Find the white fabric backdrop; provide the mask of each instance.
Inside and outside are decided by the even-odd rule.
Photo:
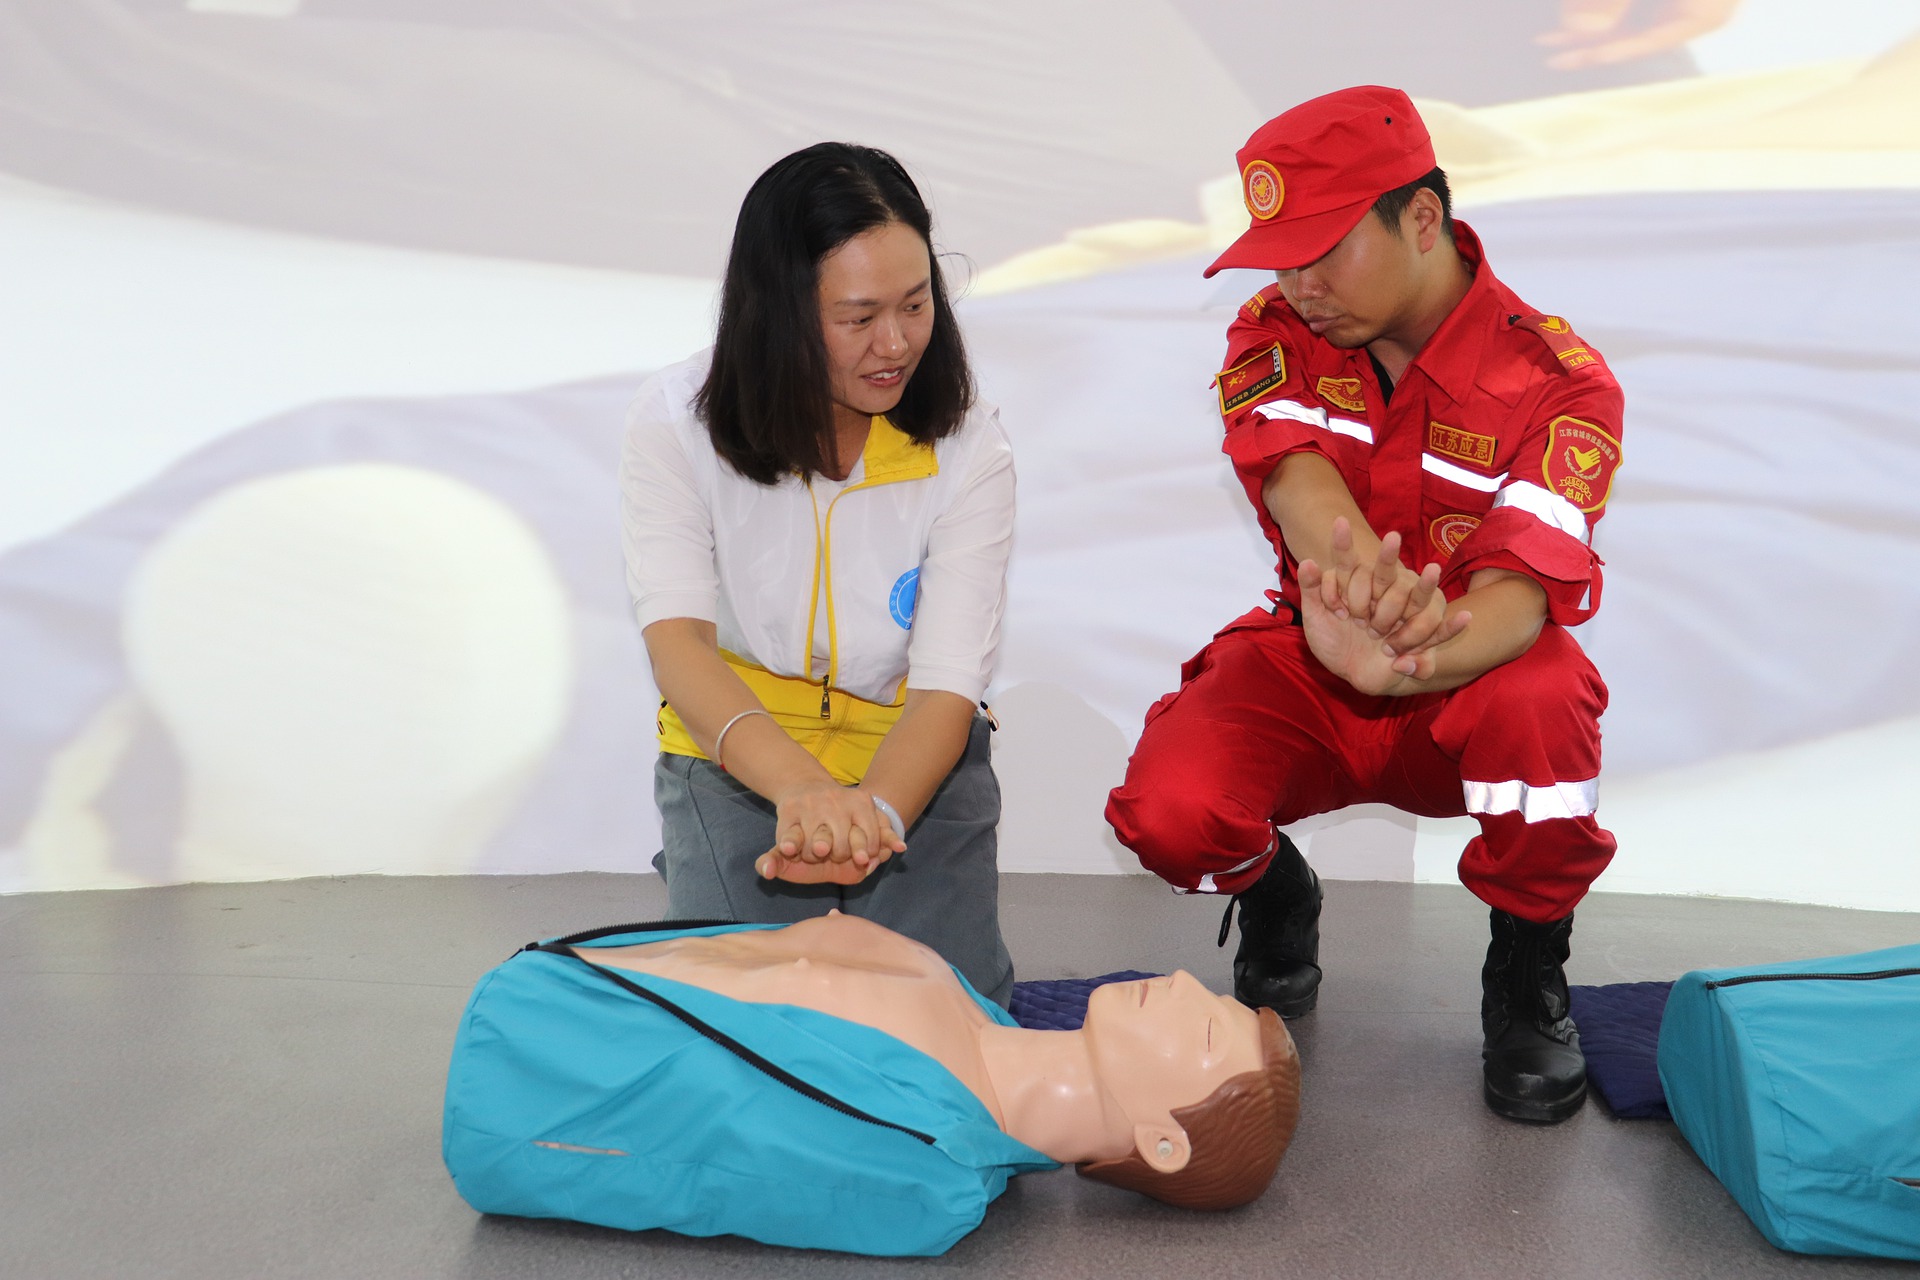
[[[612,493],[621,405],[642,374],[705,342],[717,261],[739,192],[766,160],[820,136],[852,136],[896,148],[933,194],[945,241],[988,269],[960,311],[982,383],[1016,440],[1022,503],[1006,644],[994,693],[1009,869],[1132,870],[1098,818],[1147,707],[1214,628],[1258,599],[1272,569],[1223,459],[1207,390],[1230,312],[1259,281],[1197,275],[1233,215],[1216,182],[1249,124],[1323,84],[1273,83],[1240,55],[1244,24],[1317,20],[1285,5],[1142,5],[1008,17],[995,6],[923,6],[878,44],[849,32],[865,10],[659,9],[596,3],[400,4],[182,5],[20,4],[0,17],[0,268],[6,348],[0,552],[0,891],[374,871],[644,869],[658,842],[648,785],[654,696],[623,594]],[[1920,275],[1920,140],[1884,123],[1920,119],[1909,48],[1883,59],[1693,77],[1680,52],[1587,87],[1510,59],[1428,113],[1497,271],[1607,352],[1628,393],[1627,460],[1598,548],[1610,563],[1606,607],[1583,636],[1613,688],[1602,811],[1623,851],[1600,886],[1920,909],[1920,849],[1903,812],[1920,746],[1919,593],[1920,327],[1893,285]],[[1465,828],[1368,809],[1303,824],[1323,874],[1446,880]],[[1415,78],[1436,47],[1485,52],[1469,23],[1387,39],[1348,78]],[[906,87],[839,76],[851,49],[867,60],[910,49],[925,69]],[[1778,52],[1760,12],[1699,43]],[[1863,9],[1853,56],[1893,44],[1901,28]],[[111,78],[90,61],[109,45],[130,57]],[[1048,22],[1095,33],[1063,50]],[[519,74],[477,78],[490,58]],[[1136,88],[1105,94],[1118,67]],[[405,53],[419,75],[384,74]]]

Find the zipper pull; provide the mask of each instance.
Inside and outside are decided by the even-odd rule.
[[[822,698],[820,712],[820,718],[829,720],[831,716],[830,687],[827,682],[823,680],[822,691]]]

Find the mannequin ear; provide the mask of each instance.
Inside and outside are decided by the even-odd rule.
[[[1168,1174],[1178,1172],[1186,1166],[1191,1156],[1191,1147],[1185,1131],[1174,1124],[1137,1124],[1134,1129],[1134,1139],[1137,1152],[1146,1163],[1158,1172]]]

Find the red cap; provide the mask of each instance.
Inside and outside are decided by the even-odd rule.
[[[1210,277],[1225,267],[1285,269],[1303,266],[1320,258],[1354,227],[1380,195],[1417,180],[1437,166],[1430,135],[1408,97],[1398,89],[1360,85],[1306,101],[1260,127],[1237,154],[1244,198],[1253,223],[1203,274]]]

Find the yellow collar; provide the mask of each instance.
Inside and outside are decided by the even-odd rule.
[[[871,418],[870,432],[863,450],[864,478],[855,488],[930,477],[938,474],[937,454],[933,446],[917,442],[894,426],[883,414]]]

